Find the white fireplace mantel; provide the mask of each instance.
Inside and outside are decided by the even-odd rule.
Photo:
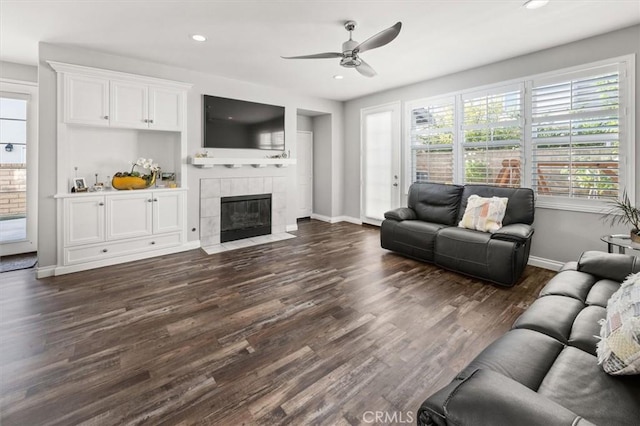
[[[270,158],[225,158],[203,157],[191,157],[190,162],[193,166],[201,168],[212,168],[217,165],[220,166],[224,166],[230,168],[238,168],[246,165],[258,168],[270,166],[281,167],[285,167],[296,164],[296,159]]]

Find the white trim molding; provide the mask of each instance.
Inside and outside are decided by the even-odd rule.
[[[560,262],[553,260],[529,255],[528,265],[529,265],[546,269],[554,271],[559,271],[564,264],[564,262]]]

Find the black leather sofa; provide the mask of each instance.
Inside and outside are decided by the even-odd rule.
[[[512,188],[482,185],[468,185],[464,186],[432,183],[413,183],[409,189],[408,206],[390,211],[385,213],[385,219],[381,225],[380,234],[382,247],[422,261],[433,262],[439,266],[505,286],[513,286],[519,279],[528,261],[532,236],[534,232],[532,225],[534,218],[534,195],[532,190],[527,188]],[[509,198],[502,228],[494,233],[483,232],[457,227],[464,214],[469,196],[475,194],[482,197],[504,197]]]
[[[640,259],[627,255],[585,251],[578,262],[570,262],[542,289],[540,296],[518,319],[511,330],[494,342],[482,352],[445,387],[428,398],[417,412],[418,425],[529,426],[556,425],[577,426],[598,425],[607,426],[640,425],[640,376],[610,376],[597,364],[596,347],[600,329],[599,320],[605,318],[607,301],[628,274],[640,271]]]

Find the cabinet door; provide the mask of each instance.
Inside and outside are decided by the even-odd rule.
[[[151,235],[152,231],[152,209],[153,201],[151,193],[134,193],[132,194],[119,196],[107,197],[107,225],[106,229],[107,235],[107,240],[113,240]]]
[[[149,89],[149,128],[160,130],[178,131],[182,129],[182,113],[183,91],[152,86]]]
[[[64,102],[65,108],[64,119],[66,123],[85,124],[99,126],[109,126],[109,80],[102,78],[69,74],[66,74],[64,78],[65,94]]]
[[[159,233],[181,231],[183,227],[183,192],[154,192],[153,197],[154,203],[153,233]]]
[[[77,198],[66,198],[64,204],[65,228],[65,246],[95,243],[104,241],[105,233],[105,201],[103,196],[95,196],[85,197],[84,196]]]
[[[111,127],[137,128],[148,128],[148,87],[142,84],[111,80]]]

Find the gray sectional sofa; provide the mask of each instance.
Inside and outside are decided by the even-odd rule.
[[[455,185],[431,183],[413,183],[409,189],[408,206],[387,212],[380,229],[381,247],[423,261],[432,262],[442,267],[504,286],[513,286],[519,279],[528,261],[532,236],[534,232],[532,225],[534,218],[534,192],[527,188],[512,188],[482,185]],[[483,232],[458,227],[466,208],[468,198],[474,194],[483,197],[507,197],[508,201],[502,228],[494,233]]]

